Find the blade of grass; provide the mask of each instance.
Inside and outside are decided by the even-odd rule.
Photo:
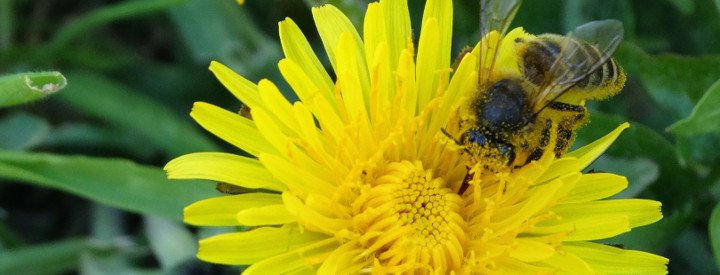
[[[58,189],[87,198],[94,201],[122,209],[138,213],[154,215],[180,221],[182,217],[183,208],[190,203],[217,195],[213,186],[208,184],[201,184],[197,181],[185,182],[169,181],[162,170],[158,168],[139,165],[129,161],[120,159],[109,159],[80,156],[64,156],[48,154],[30,153],[23,153],[0,151],[0,178],[4,178],[21,181]]]
[[[193,236],[182,224],[178,222],[156,217],[145,216],[145,230],[151,247],[155,256],[159,261],[163,270],[168,272],[181,265],[189,260],[193,259],[197,250],[197,242]]]
[[[58,72],[38,72],[34,73],[19,73],[0,77],[0,107],[7,107],[33,101],[43,98],[56,92],[66,86],[67,82],[66,78]]]
[[[80,254],[86,249],[87,245],[86,239],[69,239],[56,242],[8,250],[4,252],[0,258],[0,274],[63,274],[78,267]]]
[[[631,77],[637,76],[648,89],[649,93],[658,104],[672,111],[671,115],[677,119],[687,116],[709,87],[720,78],[720,56],[716,55],[694,56],[684,56],[668,54],[651,55],[632,43],[623,43],[618,49],[615,56]]]
[[[65,152],[73,152],[79,154],[89,154],[96,155],[102,152],[121,152],[123,157],[139,160],[148,160],[158,155],[161,149],[148,146],[148,139],[138,135],[136,133],[111,127],[103,127],[82,123],[67,123],[53,128],[51,134],[44,138],[38,146],[42,148],[59,149]]]
[[[18,112],[7,115],[0,120],[0,148],[10,150],[17,150],[17,151],[29,149],[39,144],[50,132],[50,124],[43,118],[22,112]]]
[[[106,121],[121,130],[138,134],[146,138],[157,147],[162,148],[171,156],[175,156],[191,152],[206,151],[218,151],[217,146],[211,141],[200,133],[199,128],[190,124],[189,116],[185,120],[181,119],[165,106],[141,95],[139,92],[97,74],[71,73],[67,77],[74,83],[59,99],[63,100],[86,114]]]

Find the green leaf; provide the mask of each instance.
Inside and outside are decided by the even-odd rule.
[[[178,267],[189,260],[193,259],[198,248],[197,242],[191,233],[181,224],[177,222],[155,217],[147,216],[145,219],[145,230],[151,247],[155,256],[159,261],[164,271],[171,271]]]
[[[689,228],[676,238],[672,248],[679,255],[673,259],[680,261],[685,261],[688,266],[687,270],[687,274],[716,274],[717,271],[712,254],[710,250],[710,243],[704,230],[700,230],[693,228]]]
[[[710,217],[708,229],[711,247],[713,252],[716,265],[719,270],[720,268],[720,203],[715,205],[715,206]]]
[[[663,219],[655,223],[642,227],[634,228],[629,232],[602,241],[603,243],[616,244],[623,244],[626,249],[630,249],[646,251],[654,253],[662,252],[666,247],[673,243],[676,238],[695,220],[695,213],[692,206],[686,204],[686,207],[681,208],[670,213],[666,212],[663,213]]]
[[[710,85],[717,81],[720,77],[720,56],[715,55],[701,56],[685,56],[666,54],[651,56],[638,47],[630,43],[623,43],[616,53],[616,57],[631,77],[637,76],[648,89],[649,93],[657,103],[666,108],[673,111],[672,115],[677,119],[688,115]]]
[[[64,274],[78,267],[80,254],[87,248],[87,239],[69,239],[52,243],[14,249],[0,253],[0,274]]]
[[[183,208],[190,203],[217,195],[212,185],[203,184],[193,181],[189,182],[171,181],[167,180],[163,171],[158,168],[139,165],[126,160],[97,158],[78,156],[64,156],[48,154],[4,152],[0,150],[0,177],[16,180],[59,189],[105,204],[122,209],[138,213],[154,215],[180,221],[182,217]]]
[[[661,201],[665,209],[672,209],[677,206],[684,205],[686,201],[695,199],[694,188],[699,187],[697,178],[693,172],[682,166],[677,157],[675,147],[664,137],[655,131],[637,122],[631,122],[631,127],[623,132],[614,144],[610,146],[605,154],[611,156],[628,158],[632,159],[640,157],[650,159],[656,163],[660,173],[656,181],[647,190]],[[591,114],[591,121],[589,125],[580,129],[577,140],[577,145],[586,144],[598,138],[611,131],[627,119],[597,112]]]
[[[720,132],[720,103],[720,80],[718,80],[707,90],[692,111],[690,116],[677,122],[669,127],[669,130],[678,135],[697,135],[707,133],[716,133]]]
[[[78,123],[68,123],[53,129],[51,134],[41,141],[40,146],[44,148],[60,148],[65,151],[71,151],[75,153],[95,154],[109,152],[122,152],[124,156],[145,160],[157,156],[160,149],[149,145],[148,139],[138,135],[130,131],[125,131],[115,128],[101,127],[93,125]]]
[[[143,275],[166,275],[158,269],[148,269],[136,267],[139,261],[143,256],[148,257],[147,248],[138,247],[131,244],[124,244],[116,244],[112,246],[99,249],[94,249],[90,251],[85,251],[80,258],[79,274],[108,275],[122,274]],[[141,250],[145,250],[144,254]]]
[[[692,136],[678,135],[676,139],[677,154],[683,165],[694,171],[699,175],[706,175],[712,171],[716,165],[715,164],[720,158],[720,135],[708,134],[701,134],[703,135]]]
[[[50,125],[42,118],[29,114],[21,112],[14,113],[2,118],[0,121],[0,149],[13,150],[19,151],[31,148],[39,143],[47,136],[50,131]]]
[[[29,102],[37,100],[52,94],[66,86],[67,81],[61,73],[57,72],[37,72],[35,73],[21,73],[10,75],[0,77],[0,107],[5,107]]]
[[[281,56],[279,44],[265,35],[253,20],[248,8],[239,6],[233,1],[219,1],[189,0],[183,5],[170,9],[170,15],[191,55],[196,62],[207,65],[212,60],[216,60],[227,65],[237,72],[251,79],[266,77],[273,73],[277,74],[276,63]]]
[[[217,146],[198,131],[198,127],[190,124],[189,116],[184,120],[179,118],[170,110],[161,104],[143,96],[138,92],[106,78],[100,75],[80,73],[72,73],[67,75],[73,84],[60,98],[86,114],[105,120],[121,130],[141,135],[154,145],[164,150],[169,154],[174,156],[192,152],[205,151],[218,151]]]

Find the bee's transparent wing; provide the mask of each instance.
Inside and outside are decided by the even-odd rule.
[[[548,103],[553,101],[581,81],[585,79],[609,61],[622,40],[624,33],[621,21],[612,20],[593,21],[578,27],[561,41],[560,51],[540,85],[539,93],[533,104],[534,110],[541,111]]]
[[[505,34],[508,28],[520,6],[522,0],[480,0],[480,30],[481,38],[486,36],[489,33],[493,31],[497,31],[501,34]]]
[[[502,40],[502,36],[506,33],[511,23],[521,4],[522,0],[480,0],[480,28],[481,42],[479,51],[481,68],[478,77],[479,83],[486,83],[491,76],[498,52],[499,45]],[[498,39],[488,39],[487,35],[496,30],[500,36]]]

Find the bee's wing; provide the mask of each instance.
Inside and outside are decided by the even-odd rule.
[[[502,36],[506,33],[511,23],[521,4],[522,0],[480,0],[480,28],[481,42],[479,54],[480,56],[481,69],[479,75],[479,82],[483,83],[490,78],[490,74],[493,70]],[[488,41],[487,36],[494,31],[501,35],[496,39]],[[487,73],[483,71],[484,67],[487,71]]]
[[[519,8],[522,1],[520,0],[480,0],[480,32],[481,38],[484,37],[489,33],[493,31],[497,31],[501,34],[505,34],[516,13]]]
[[[539,86],[538,95],[534,97],[533,108],[536,113],[541,111],[547,104],[553,101],[593,73],[611,59],[613,54],[622,40],[624,33],[622,23],[617,20],[603,20],[590,22],[576,28],[574,32],[569,33],[561,43],[559,53]],[[595,49],[588,48],[589,45]]]

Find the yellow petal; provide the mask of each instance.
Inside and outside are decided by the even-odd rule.
[[[435,20],[438,27],[439,35],[437,41],[434,42],[438,44],[437,50],[438,48],[436,59],[436,69],[443,69],[449,67],[450,63],[450,56],[452,39],[453,19],[453,6],[451,1],[439,0],[428,0],[423,13],[423,26],[432,19]],[[421,45],[418,49],[418,56],[421,49]]]
[[[443,100],[439,108],[433,115],[430,129],[439,129],[446,126],[451,116],[454,112],[453,110],[458,107],[459,102],[462,102],[463,97],[470,95],[477,89],[478,75],[477,69],[478,65],[478,57],[477,59],[478,46],[472,52],[464,55],[457,69],[453,74],[447,89],[443,97]]]
[[[521,261],[526,262],[534,262],[546,259],[552,256],[556,253],[555,249],[550,245],[536,241],[531,240],[522,238],[516,238],[514,249],[510,251],[510,256]]]
[[[365,51],[368,63],[368,67],[371,68],[373,59],[376,55],[376,49],[381,44],[386,44],[386,38],[387,40],[383,11],[381,5],[377,1],[372,3],[368,4],[364,20],[363,31],[363,36],[365,48]]]
[[[423,18],[418,48],[417,59],[417,76],[419,100],[418,102],[419,106],[424,106],[429,100],[435,96],[439,82],[438,72],[450,67],[450,57],[452,30],[452,1],[431,0],[426,3]]]
[[[321,137],[320,129],[316,127],[314,119],[312,115],[303,102],[296,102],[293,106],[295,117],[298,121],[300,128],[299,130],[303,140],[307,143],[307,148],[311,150],[310,154],[316,154],[315,157],[318,161],[322,161],[331,162],[334,168],[337,163],[332,163],[337,161],[333,156],[329,155],[330,145],[325,139]]]
[[[363,69],[366,69],[364,59],[358,61],[355,46],[358,43],[353,42],[353,37],[348,31],[340,34],[337,43],[336,62],[337,88],[341,91],[341,95],[346,109],[350,115],[351,122],[359,119],[362,121],[367,121],[367,104],[369,93],[369,83],[360,83],[362,82],[359,64],[363,63]]]
[[[315,117],[318,121],[323,132],[335,138],[335,141],[342,140],[342,136],[346,133],[344,133],[345,124],[340,116],[339,116],[337,111],[333,108],[333,104],[321,97],[315,97],[311,104],[314,106]]]
[[[198,225],[223,226],[230,226],[241,225],[236,218],[238,212],[246,209],[277,204],[282,202],[280,194],[258,193],[248,193],[244,194],[218,197],[202,200],[194,203],[188,206],[184,209],[184,222],[189,224]]]
[[[296,220],[287,210],[285,205],[281,204],[276,204],[272,205],[268,205],[259,207],[245,209],[238,212],[236,217],[239,224],[246,226],[274,225],[295,222]]]
[[[387,44],[389,55],[391,71],[395,71],[399,63],[398,62],[402,51],[407,49],[412,46],[412,34],[410,22],[410,18],[407,4],[407,0],[385,0],[380,2],[383,10],[385,31]]]
[[[264,168],[260,162],[254,159],[226,153],[192,153],[174,159],[168,163],[165,167],[169,179],[204,179],[222,182],[253,189],[266,189],[278,191],[282,191],[288,189],[282,183],[277,180]]]
[[[563,244],[563,249],[568,252],[576,255],[581,258],[591,266],[594,271],[606,274],[667,274],[667,269],[668,259],[660,256],[640,251],[622,249],[610,246],[588,242],[573,242]]]
[[[617,200],[609,200],[585,202],[581,203],[564,204],[556,206],[553,211],[559,215],[564,217],[575,216],[573,217],[613,214],[621,214],[627,216],[629,221],[629,226],[633,228],[653,223],[661,219],[662,215],[660,211],[661,202],[641,199],[619,199]]]
[[[502,259],[496,262],[495,263],[496,268],[492,270],[493,272],[487,274],[497,274],[501,275],[506,274],[556,274],[558,269],[554,268],[537,266],[530,263],[519,261],[513,258],[500,258]]]
[[[584,167],[580,160],[576,158],[572,157],[564,157],[562,158],[553,160],[545,171],[536,181],[536,183],[543,183],[549,181],[567,174],[581,171]]]
[[[583,175],[568,196],[561,203],[572,203],[593,201],[606,198],[618,193],[626,188],[628,184],[626,177],[608,173],[593,173]]]
[[[565,155],[551,164],[547,171],[538,181],[539,182],[547,181],[556,177],[570,172],[579,171],[585,168],[604,152],[617,138],[621,132],[629,127],[629,123],[623,123],[610,133],[591,143],[575,150]]]
[[[580,162],[583,168],[590,164],[606,150],[617,138],[622,132],[624,130],[630,127],[629,123],[625,122],[619,126],[611,132],[597,140],[589,144],[577,149],[565,155],[568,157],[573,157],[577,158]]]
[[[315,242],[289,252],[265,259],[252,265],[242,272],[245,275],[260,274],[314,274],[314,265],[321,263],[326,258],[329,253],[337,247],[337,241],[331,237],[327,239]]]
[[[319,268],[317,274],[353,274],[358,273],[362,267],[371,264],[366,261],[354,261],[357,255],[360,255],[363,251],[356,242],[348,242],[333,250]]]
[[[563,274],[561,275],[569,274],[594,274],[594,273],[590,266],[584,260],[579,257],[573,254],[569,253],[557,253],[548,259],[547,259],[542,262],[538,263],[538,265],[546,265],[551,267],[555,269],[551,274]]]
[[[397,67],[396,90],[396,95],[400,102],[394,102],[396,108],[402,108],[395,112],[397,113],[404,111],[410,116],[415,116],[417,107],[417,90],[415,74],[415,68],[412,53],[407,50],[403,50],[400,55],[399,63]]]
[[[365,50],[360,37],[355,28],[350,21],[342,12],[332,5],[325,5],[321,7],[312,9],[313,16],[320,36],[329,59],[333,67],[336,71],[340,70],[337,63],[337,47],[341,34],[346,33],[351,34],[353,43],[349,48],[341,50],[346,50],[356,56],[356,60],[364,62],[356,62],[354,70],[358,73],[359,78],[362,89],[366,94],[369,88],[369,78],[367,64],[365,61]]]
[[[261,135],[261,139],[266,140],[275,149],[271,151],[263,151],[266,152],[280,152],[287,156],[288,151],[288,147],[291,141],[287,135],[282,130],[278,124],[277,120],[272,115],[272,114],[262,108],[255,108],[250,111],[258,131]]]
[[[586,217],[580,216],[574,216],[562,217],[561,221],[542,222],[528,232],[533,234],[550,234],[565,233],[569,235],[563,239],[567,241],[596,240],[612,237],[630,231],[629,220],[626,215],[618,214],[604,214],[600,215],[594,215]]]
[[[328,197],[331,197],[336,187],[331,183],[319,178],[305,169],[288,162],[287,160],[277,156],[268,154],[261,154],[259,158],[261,162],[275,178],[287,185],[289,189],[298,194],[306,195],[312,193]]]
[[[516,229],[521,224],[526,221],[531,217],[538,214],[539,211],[548,207],[548,203],[554,199],[556,194],[563,186],[563,181],[557,178],[555,181],[545,184],[546,185],[534,188],[534,193],[525,200],[518,204],[504,210],[503,211],[508,213],[497,212],[495,216],[503,218],[494,226],[496,229],[496,234],[502,234],[508,231]]]
[[[326,95],[322,93],[313,79],[311,79],[306,70],[290,59],[282,59],[278,64],[279,69],[284,78],[297,95],[300,100],[306,104],[312,104],[314,97],[321,96],[328,102],[333,104],[336,102],[333,95]],[[337,106],[333,105],[335,110]]]
[[[325,216],[304,204],[302,201],[293,194],[289,192],[284,192],[282,196],[287,209],[298,219],[299,223],[310,230],[315,231],[323,232],[329,235],[332,235],[350,226],[349,221]]]
[[[289,17],[279,23],[279,29],[281,45],[287,59],[300,66],[307,77],[313,84],[325,97],[329,99],[333,97],[334,84],[324,67],[318,59],[304,35],[295,23]]]
[[[285,133],[290,134],[296,133],[298,130],[297,122],[293,115],[292,105],[288,101],[282,94],[278,88],[270,81],[266,79],[262,79],[258,84],[259,91],[261,100],[264,105],[264,110],[274,118],[274,124],[280,126]]]
[[[209,69],[216,77],[233,95],[250,108],[254,108],[259,105],[260,101],[259,99],[257,86],[250,81],[239,75],[221,63],[212,60]]]
[[[252,155],[256,155],[260,152],[277,152],[260,134],[252,121],[237,114],[225,110],[216,106],[202,102],[196,102],[194,105],[190,115],[204,128],[218,137],[243,150]]]
[[[299,247],[306,246],[327,238],[327,236],[311,232],[301,232],[297,226],[285,226],[280,228],[268,227],[257,228],[250,231],[222,234],[201,240],[197,257],[204,261],[223,264],[246,265],[254,263],[270,257],[298,249]]]

